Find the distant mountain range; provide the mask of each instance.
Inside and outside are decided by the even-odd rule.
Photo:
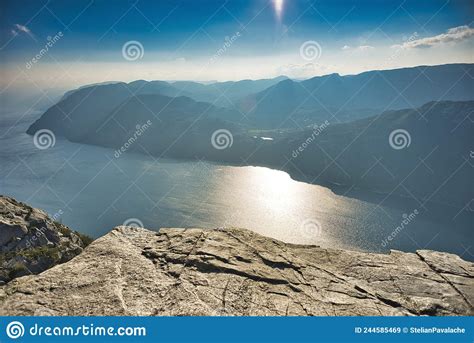
[[[41,118],[31,125],[27,132],[33,134],[41,129],[47,129],[72,141],[119,149],[136,135],[137,129],[146,124],[146,132],[127,146],[127,150],[159,156],[179,158],[201,158],[235,164],[270,166],[288,171],[295,178],[316,183],[335,183],[358,188],[405,195],[419,199],[432,200],[463,206],[474,198],[474,186],[468,159],[474,144],[473,116],[474,96],[473,64],[457,64],[370,72],[352,76],[329,75],[300,82],[278,79],[221,83],[206,85],[190,82],[141,81],[95,85],[70,92],[57,104],[48,109]],[[224,149],[216,149],[211,138],[217,130],[227,130],[231,135],[229,145]],[[217,100],[222,93],[226,94],[227,106],[217,106]],[[242,103],[253,104],[253,108],[243,112]],[[299,104],[300,100],[306,103],[304,112]],[[395,144],[407,144],[401,149]]]
[[[309,124],[315,120],[348,121],[379,113],[386,110],[418,107],[430,101],[439,101],[448,100],[459,101],[474,100],[474,64],[449,64],[437,66],[423,66],[411,68],[365,72],[357,75],[342,76],[338,74],[334,74],[313,78],[299,82],[288,79],[242,100],[242,108],[249,103],[256,104],[247,111],[248,117],[258,125],[275,128],[291,126],[292,121]]]
[[[140,80],[128,83],[120,82],[108,82],[86,86],[67,92],[58,103],[48,109],[39,120],[30,127],[27,133],[33,133],[42,128],[49,128],[57,134],[65,137],[72,141],[81,142],[87,137],[91,137],[90,133],[95,131],[116,112],[133,98],[138,99],[135,103],[141,105],[139,100],[143,95],[153,95],[161,99],[162,95],[173,98],[178,97],[187,97],[197,102],[208,102],[207,107],[213,105],[223,107],[217,115],[217,109],[209,111],[214,113],[216,117],[226,118],[233,121],[241,121],[244,117],[239,111],[235,110],[238,100],[254,92],[259,92],[287,78],[279,77],[274,79],[262,80],[245,80],[234,82],[220,82],[207,85],[189,81],[183,81],[170,83],[163,81],[146,81]],[[156,116],[160,115],[165,117],[169,117],[171,109],[175,110],[182,104],[186,107],[189,102],[172,100],[173,106],[164,108],[156,107]],[[199,115],[199,111],[189,112],[189,108],[183,110],[188,112],[190,118]],[[149,96],[146,101],[151,101]]]
[[[270,87],[275,85],[284,80],[288,80],[288,78],[284,76],[280,76],[272,79],[250,80],[219,82],[205,85],[196,82],[182,81],[170,83],[174,88],[178,89],[190,97],[198,101],[202,101],[209,102],[217,106],[228,107],[236,107],[241,106],[240,100],[246,96],[260,92]]]

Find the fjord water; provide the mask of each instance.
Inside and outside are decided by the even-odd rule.
[[[383,252],[393,249],[412,251],[419,249],[433,249],[455,253],[470,261],[474,259],[471,254],[473,213],[471,208],[458,209],[437,205],[425,205],[424,209],[415,200],[358,193],[347,193],[352,197],[337,195],[327,188],[295,181],[284,172],[261,167],[237,167],[199,161],[156,160],[148,156],[126,153],[116,158],[113,150],[99,147],[72,143],[58,137],[54,147],[39,151],[33,143],[33,138],[25,133],[26,129],[40,114],[2,113],[0,133],[1,193],[45,210],[58,220],[74,229],[95,237],[103,235],[112,228],[125,222],[142,223],[147,228],[157,230],[161,227],[203,227],[210,228],[236,226],[251,229],[261,234],[291,243],[314,244],[328,247]],[[404,218],[407,223],[400,229]]]

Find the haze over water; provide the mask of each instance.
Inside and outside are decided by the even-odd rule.
[[[432,249],[456,253],[465,259],[473,259],[466,253],[472,213],[439,206],[431,206],[427,211],[408,199],[392,198],[379,205],[380,200],[365,201],[334,194],[329,188],[293,181],[286,172],[260,167],[235,167],[199,161],[153,160],[148,156],[126,153],[115,159],[114,150],[72,143],[57,137],[55,146],[46,150],[39,150],[34,146],[32,137],[24,133],[29,125],[40,114],[32,114],[21,118],[21,113],[3,113],[0,131],[2,150],[0,156],[1,193],[45,210],[73,229],[98,237],[128,220],[132,223],[141,222],[145,227],[156,230],[162,227],[201,227],[210,228],[235,226],[247,228],[266,236],[292,243],[313,244],[329,247],[384,252],[393,249],[412,251],[419,249]],[[392,240],[382,244],[383,240],[393,233],[407,215],[415,211],[420,211]],[[369,193],[357,198],[384,199]]]

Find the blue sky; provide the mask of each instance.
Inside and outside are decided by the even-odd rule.
[[[5,82],[15,79],[17,83],[33,81],[41,85],[54,80],[58,87],[111,80],[159,79],[228,80],[272,77],[283,74],[296,78],[304,78],[334,72],[350,74],[372,69],[386,69],[424,64],[436,64],[460,62],[473,62],[474,39],[474,1],[454,1],[381,1],[319,1],[297,0],[212,1],[82,0],[57,1],[37,0],[4,0],[1,6],[0,43]],[[141,51],[140,58],[132,61],[123,57],[122,47],[129,41],[139,42]],[[59,31],[63,34],[35,63],[30,62]],[[311,41],[309,53],[316,51],[314,56],[302,56],[302,45]],[[230,46],[225,46],[226,39],[232,41]]]

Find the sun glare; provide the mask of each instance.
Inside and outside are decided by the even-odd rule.
[[[276,14],[278,18],[281,18],[283,9],[284,1],[285,0],[273,0],[273,3]]]

